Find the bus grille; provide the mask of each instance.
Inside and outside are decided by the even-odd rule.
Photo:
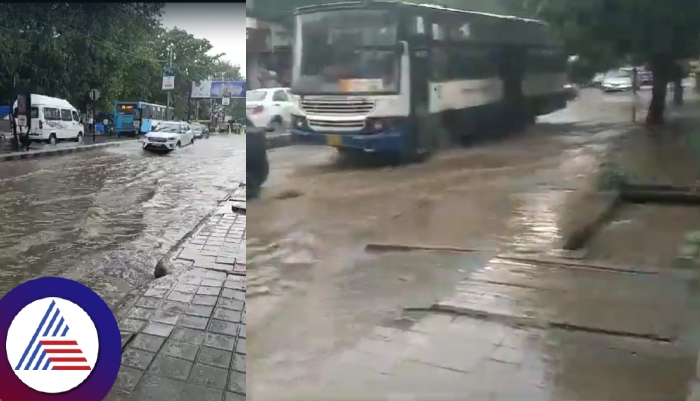
[[[360,130],[364,128],[365,124],[365,120],[343,121],[334,121],[315,119],[307,119],[308,123],[311,128],[317,130],[329,129],[336,130]]]
[[[356,100],[339,99],[337,100],[303,100],[299,103],[302,109],[309,114],[326,115],[332,114],[333,115],[365,115],[371,112],[375,106],[374,102],[362,99]]]

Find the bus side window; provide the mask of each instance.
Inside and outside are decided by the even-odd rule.
[[[141,104],[141,118],[144,119],[148,119],[151,113],[151,107],[148,105]]]

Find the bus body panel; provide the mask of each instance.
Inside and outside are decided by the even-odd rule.
[[[301,17],[306,14],[353,9],[391,10],[400,26],[398,41],[404,44],[400,72],[400,90],[398,95],[359,96],[350,94],[332,93],[325,95],[304,93],[291,85],[297,99],[293,113],[293,121],[302,122],[299,126],[293,124],[291,131],[293,143],[331,146],[340,149],[359,149],[369,152],[400,152],[412,146],[425,151],[439,131],[449,131],[454,138],[490,132],[492,127],[510,119],[528,120],[527,115],[544,115],[566,107],[566,66],[561,47],[550,37],[546,25],[538,21],[491,15],[412,4],[376,1],[369,4],[318,5],[297,10],[294,49],[294,69],[301,72],[302,52],[313,52],[313,48],[307,50],[301,39]],[[379,117],[391,118],[393,122],[381,130],[372,130],[371,125]],[[364,102],[372,105],[353,114],[342,108]],[[315,101],[338,105],[337,112],[333,114],[333,107],[304,107]],[[474,72],[470,60],[481,61],[487,68]],[[472,59],[485,54],[485,61]]]
[[[410,87],[410,65],[408,52],[404,52],[400,61],[399,94],[391,95],[309,95],[295,96],[292,111],[293,115],[304,119],[305,124],[299,127],[294,124],[294,117],[290,131],[293,143],[331,146],[340,149],[362,150],[366,152],[378,152],[399,153],[404,151],[405,138],[410,132],[411,98],[408,94]],[[372,123],[377,120],[388,122],[385,128],[375,129]],[[356,105],[353,113],[347,113],[347,108]],[[331,104],[337,104],[338,108],[334,110]]]
[[[118,135],[127,134],[133,134],[137,131],[134,125],[135,111],[139,109],[139,102],[116,102],[114,109],[114,130]],[[124,107],[131,107],[132,112],[127,112]]]
[[[297,117],[294,121],[302,120],[304,124],[298,125],[293,123],[291,130],[292,141],[302,144],[324,145],[340,148],[360,149],[369,152],[389,151],[393,153],[401,151],[401,139],[410,125],[408,120],[409,108],[408,97],[397,95],[376,95],[343,97],[340,101],[336,96],[300,96],[294,100],[293,112]],[[334,112],[333,104],[344,105],[357,105],[357,113],[340,115]],[[384,120],[388,122],[386,128],[376,129],[371,125],[373,121],[380,122]]]
[[[116,102],[114,110],[114,126],[116,134],[144,134],[153,130],[160,121],[164,121],[166,117],[166,106],[159,105],[145,102],[135,101],[137,102]],[[127,110],[120,106],[133,107]],[[172,115],[172,106],[168,114]]]

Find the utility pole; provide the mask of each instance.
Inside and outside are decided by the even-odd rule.
[[[170,89],[167,93],[167,98],[166,117],[166,121],[169,121],[171,117],[169,114],[170,114],[171,101],[171,92]],[[168,46],[169,52],[169,70],[172,74],[173,60],[173,48],[172,44]]]
[[[14,103],[17,97],[17,81],[18,77],[16,73],[13,76],[13,84],[10,103],[11,109],[10,117],[11,127],[12,141],[12,146],[13,150],[20,151],[20,145],[18,129],[16,122],[17,117],[14,112]]]
[[[639,80],[638,77],[638,72],[637,67],[634,67],[632,73],[633,73],[632,82],[632,111],[631,109],[632,115],[632,122],[636,122],[636,113],[637,93],[637,89]]]

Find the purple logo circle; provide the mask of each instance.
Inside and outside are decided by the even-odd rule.
[[[119,372],[121,360],[121,338],[117,322],[108,305],[93,291],[84,285],[72,280],[54,277],[46,277],[28,281],[16,287],[0,299],[0,338],[5,345],[5,357],[0,359],[0,401],[102,401],[112,388]]]

